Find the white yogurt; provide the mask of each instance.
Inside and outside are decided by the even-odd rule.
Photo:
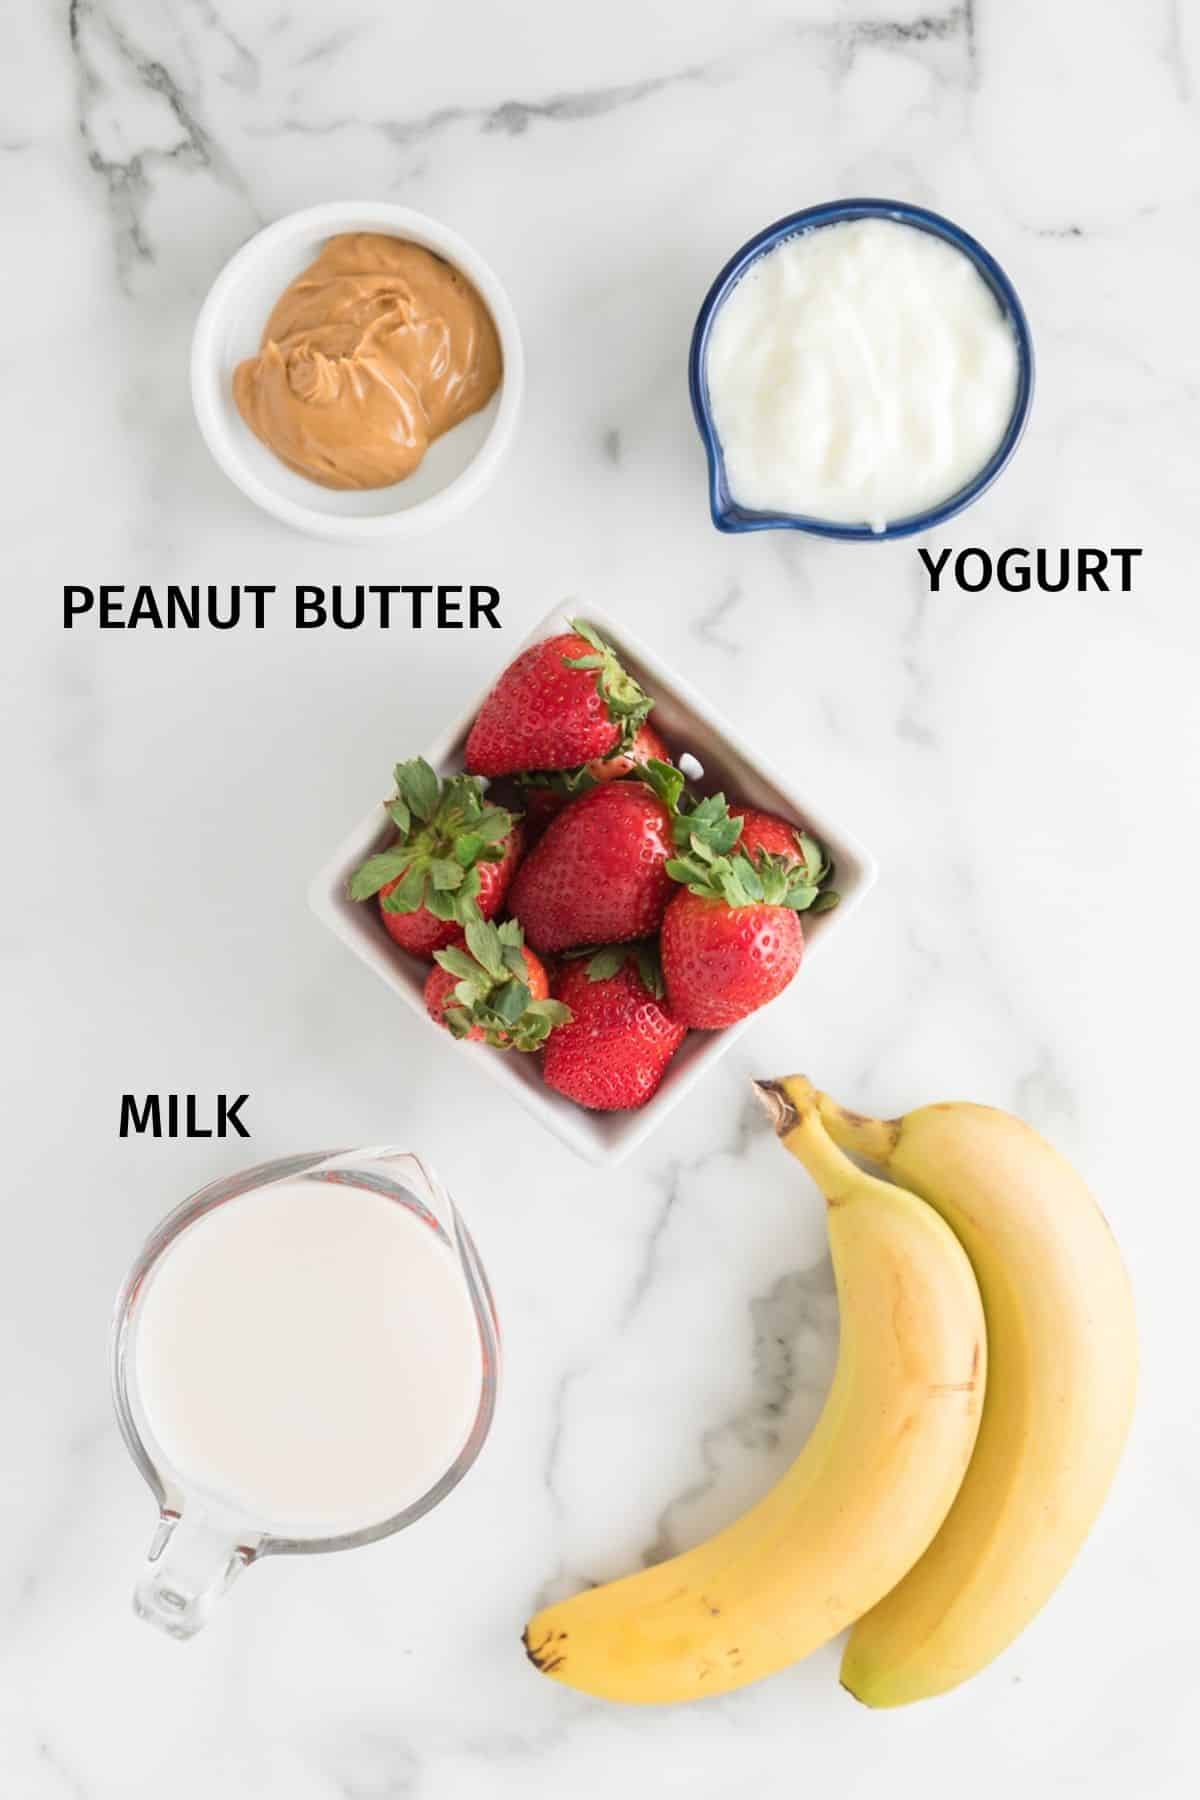
[[[999,445],[1014,412],[1018,380],[1016,337],[988,287],[966,255],[928,232],[882,218],[819,227],[786,240],[754,263],[715,314],[707,346],[706,372],[713,423],[721,444],[730,494],[743,508],[869,525],[874,531],[945,501],[978,473]]]
[[[143,1299],[135,1343],[136,1385],[152,1435],[185,1484],[242,1511],[256,1524],[305,1536],[334,1535],[382,1522],[426,1494],[454,1462],[471,1429],[481,1394],[483,1362],[477,1321],[456,1255],[422,1219],[392,1200],[336,1182],[286,1181],[230,1200],[188,1226],[152,1273]]]

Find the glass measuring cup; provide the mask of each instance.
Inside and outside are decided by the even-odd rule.
[[[487,1436],[495,1408],[499,1367],[499,1332],[490,1290],[474,1245],[447,1191],[418,1156],[395,1147],[299,1154],[249,1168],[205,1187],[170,1213],[146,1241],[117,1298],[111,1340],[113,1397],[120,1428],[130,1453],[158,1502],[159,1520],[134,1597],[134,1611],[175,1638],[188,1639],[205,1625],[213,1606],[242,1570],[266,1555],[322,1553],[365,1545],[411,1524],[448,1494],[473,1464]],[[241,1502],[209,1491],[175,1467],[155,1434],[138,1379],[138,1332],[153,1275],[184,1232],[217,1209],[279,1183],[328,1184],[369,1193],[405,1209],[410,1217],[429,1229],[462,1283],[479,1334],[479,1400],[458,1452],[428,1490],[391,1515],[333,1535],[306,1535],[273,1529]]]

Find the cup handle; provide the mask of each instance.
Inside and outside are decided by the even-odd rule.
[[[227,1532],[204,1518],[186,1518],[179,1513],[163,1512],[141,1576],[135,1588],[133,1602],[135,1614],[177,1639],[185,1640],[194,1636],[207,1622],[213,1607],[245,1566],[253,1559],[253,1550],[238,1544]]]

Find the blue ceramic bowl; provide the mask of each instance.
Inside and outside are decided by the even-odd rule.
[[[689,383],[693,410],[708,459],[711,516],[717,528],[726,532],[782,529],[798,530],[829,538],[877,542],[932,530],[971,504],[988,488],[1008,462],[1022,436],[1031,405],[1034,379],[1033,347],[1027,319],[1014,288],[999,264],[976,240],[939,214],[905,203],[870,197],[828,203],[800,211],[771,224],[746,243],[721,270],[702,304],[693,333],[689,361]],[[1018,383],[1013,412],[1001,443],[977,474],[954,494],[925,512],[891,522],[880,532],[868,526],[792,514],[752,511],[740,506],[729,494],[720,442],[712,420],[705,370],[708,338],[719,307],[755,261],[790,237],[825,226],[865,218],[885,218],[938,236],[969,257],[995,297],[1014,334],[1018,356]]]

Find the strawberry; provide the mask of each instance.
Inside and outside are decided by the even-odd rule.
[[[349,896],[358,902],[378,894],[383,924],[395,941],[413,954],[430,958],[439,949],[462,940],[465,925],[473,919],[491,917],[501,907],[521,852],[520,830],[512,813],[488,803],[478,778],[461,774],[441,781],[425,759],[414,759],[395,767],[396,795],[385,807],[398,833],[395,843],[368,858],[349,880]]]
[[[662,958],[673,1011],[690,1026],[711,1030],[730,1025],[766,1004],[787,986],[800,966],[805,942],[797,914],[780,903],[729,902],[721,895],[706,896],[687,888],[676,895],[668,907],[662,926]]]
[[[628,751],[605,759],[596,759],[574,770],[526,774],[517,778],[527,835],[531,841],[536,840],[549,822],[572,800],[599,784],[624,777],[653,760],[668,762],[670,754],[657,731],[647,722],[640,726]]]
[[[755,808],[731,806],[729,810],[730,816],[741,819],[743,828],[738,841],[739,848],[748,853],[763,851],[781,857],[793,865],[804,860],[803,831],[773,814]]]
[[[640,781],[616,781],[597,786],[572,802],[554,819],[521,866],[510,894],[510,911],[521,919],[530,942],[540,951],[551,952],[582,945],[616,942],[644,937],[657,930],[673,886],[666,866],[673,852],[670,805]],[[650,768],[667,772],[659,781],[682,783],[682,776],[657,762]]]
[[[572,632],[547,639],[525,651],[505,670],[481,707],[468,737],[465,758],[468,771],[490,777],[533,770],[568,769],[629,751],[653,704],[610,649],[584,621],[576,620]]]
[[[787,986],[800,966],[805,940],[797,913],[812,908],[823,910],[836,902],[836,896],[821,887],[829,872],[821,847],[804,833],[795,834],[795,846],[778,855],[754,846],[765,830],[782,824],[768,815],[749,815],[753,841],[748,852],[737,842],[746,828],[746,816],[730,814],[719,794],[674,818],[674,836],[683,853],[669,864],[669,874],[685,887],[669,903],[662,923],[661,952],[668,995],[673,1016],[690,1026],[711,1030],[730,1025],[766,1004]]]
[[[644,766],[653,761],[670,762],[669,753],[664,742],[655,728],[646,721],[639,726],[628,749],[602,760],[594,760],[584,766],[583,773],[596,783],[619,779],[631,773],[639,766]]]
[[[424,990],[428,1014],[456,1037],[524,1051],[540,1049],[552,1032],[572,1018],[569,1008],[550,998],[546,968],[535,954],[524,946],[522,929],[514,919],[498,926],[476,919],[465,926],[465,944],[438,950]]]
[[[595,1110],[616,1110],[643,1106],[658,1088],[668,1064],[687,1032],[662,1003],[662,979],[652,945],[604,948],[585,961],[568,961],[553,984],[557,1000],[571,1009],[571,1020],[554,1031],[544,1051],[542,1070],[546,1084],[579,1104]]]

